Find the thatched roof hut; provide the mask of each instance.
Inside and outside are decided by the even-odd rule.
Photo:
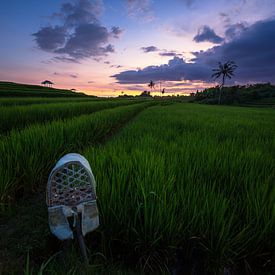
[[[52,86],[54,83],[48,80],[44,80],[46,81],[41,82],[41,84],[47,87],[52,87]]]

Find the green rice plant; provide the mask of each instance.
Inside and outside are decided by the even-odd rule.
[[[135,115],[147,107],[154,103],[151,102],[135,104],[130,106],[125,106],[103,111],[90,115],[84,115],[69,120],[61,121],[55,121],[46,125],[35,125],[20,131],[12,131],[10,135],[0,140],[0,155],[2,156],[0,160],[0,184],[1,206],[4,206],[15,198],[20,198],[26,192],[37,188],[38,183],[46,183],[46,178],[52,166],[60,157],[66,153],[74,151],[78,152],[86,146],[95,144],[101,142],[107,137],[112,136],[115,131],[121,127]]]
[[[38,272],[34,274],[40,275],[43,275],[45,270],[49,264],[54,258],[55,257],[60,253],[55,253],[57,254],[52,255],[48,260],[42,263],[40,267]],[[28,252],[27,256],[24,270],[24,275],[33,275],[34,273],[33,268],[31,266],[30,261],[30,257]]]
[[[205,259],[205,268],[212,274],[218,274],[225,267],[237,267],[241,261],[247,261],[252,265],[260,259],[270,261],[272,252],[275,248],[274,234],[275,230],[275,191],[274,187],[275,171],[275,119],[273,110],[246,108],[178,104],[161,107],[153,107],[141,113],[134,122],[126,127],[106,145],[101,147],[92,147],[83,153],[90,162],[98,184],[97,190],[100,213],[102,243],[98,249],[105,255],[113,255],[117,248],[124,258],[136,261],[148,270],[158,270],[166,267],[169,260],[167,254],[173,248],[181,248],[186,258],[196,257],[190,251],[197,249],[201,250]]]
[[[122,100],[114,101],[110,101],[82,102],[78,102],[58,103],[46,104],[42,105],[40,104],[36,104],[29,106],[4,107],[0,107],[0,117],[2,118],[0,121],[0,134],[5,134],[12,130],[17,130],[22,129],[35,123],[40,123],[44,124],[52,120],[65,119],[80,115],[92,113],[100,110],[105,109],[136,103],[136,101]]]
[[[99,112],[63,121],[52,122],[46,125],[35,125],[21,131],[13,131],[10,136],[0,140],[0,152],[3,157],[0,161],[0,182],[1,200],[4,205],[45,183],[48,174],[55,162],[65,153],[76,151],[82,154],[89,160],[97,182],[97,192],[101,226],[92,234],[87,235],[87,244],[93,252],[104,256],[107,262],[120,262],[142,271],[166,272],[174,259],[172,253],[177,249],[181,249],[185,262],[198,262],[196,250],[200,252],[203,268],[211,274],[222,274],[224,267],[238,270],[244,261],[252,270],[257,263],[261,263],[257,268],[269,267],[275,247],[274,233],[275,229],[275,147],[274,110],[189,104],[176,104],[164,106],[155,106],[139,112],[154,103],[149,102]],[[117,134],[112,135],[137,113],[140,114]],[[45,270],[54,275],[54,266],[50,262]],[[106,137],[114,137],[105,144],[101,145]],[[73,273],[78,269],[71,266]]]
[[[88,97],[58,97],[54,98],[36,97],[7,97],[1,98],[0,96],[0,107],[7,106],[30,105],[35,104],[46,104],[50,103],[71,102],[83,102],[96,101],[100,101],[109,100],[107,97],[106,99],[94,97],[90,97],[86,96]]]

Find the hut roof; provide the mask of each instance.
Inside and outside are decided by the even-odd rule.
[[[54,83],[48,80],[44,80],[46,81],[41,82],[41,84],[54,84]]]

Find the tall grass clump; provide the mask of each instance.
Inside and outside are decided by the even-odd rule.
[[[182,262],[200,262],[201,268],[211,274],[219,274],[225,269],[237,270],[244,264],[252,268],[257,264],[263,268],[270,265],[275,246],[275,191],[274,187],[275,173],[275,122],[274,111],[249,108],[219,107],[180,104],[161,107],[153,107],[141,113],[135,121],[126,127],[113,139],[104,146],[99,148],[93,147],[83,152],[90,162],[97,181],[97,186],[101,225],[99,229],[102,239],[99,249],[105,255],[112,257],[117,253],[128,262],[134,262],[147,270],[165,270],[171,259],[171,253],[177,249],[183,256]]]
[[[0,117],[4,119],[0,119],[0,134],[4,134],[12,130],[18,130],[35,123],[45,123],[52,120],[63,119],[69,118],[80,115],[92,113],[100,110],[105,109],[136,103],[135,101],[124,100],[120,100],[116,101],[115,100],[111,101],[107,101],[85,102],[81,102],[55,103],[43,105],[39,104],[35,104],[30,106],[1,107],[0,108]]]
[[[136,114],[153,103],[141,103],[129,106],[125,106],[103,111],[90,115],[85,115],[68,120],[62,121],[55,121],[46,125],[35,125],[20,131],[12,131],[10,135],[0,140],[0,183],[1,205],[4,206],[16,198],[22,197],[23,193],[36,188],[40,183],[45,182],[52,166],[63,154],[74,151],[78,152],[86,146],[95,144],[101,142],[124,124]]]

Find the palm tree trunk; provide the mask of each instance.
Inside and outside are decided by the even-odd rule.
[[[224,85],[225,79],[225,75],[223,75],[222,82],[221,86],[220,87],[219,99],[218,104],[221,104],[221,102],[222,90]]]

